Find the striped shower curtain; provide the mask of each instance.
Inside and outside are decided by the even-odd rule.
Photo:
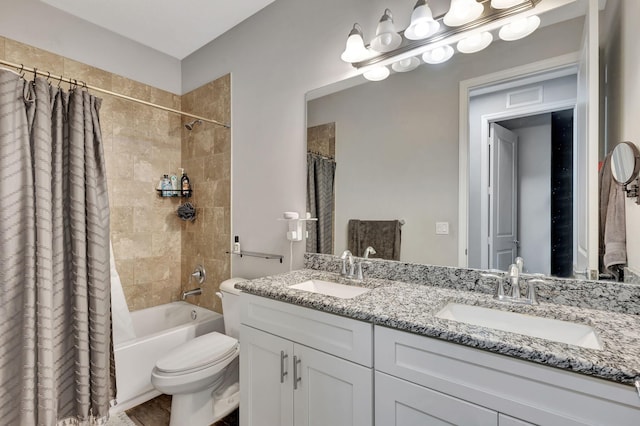
[[[30,83],[11,71],[0,69],[0,286],[0,423],[9,425],[104,424],[115,391],[110,311],[109,212],[103,149],[98,113],[101,101],[85,91],[76,89],[67,93],[38,77]]]
[[[306,251],[312,253],[333,254],[333,225],[334,203],[334,184],[336,164],[334,160],[312,153],[307,153],[307,166],[308,170],[307,183],[307,212],[311,212],[311,217],[315,217],[319,220],[307,222],[307,227],[308,235],[306,245]]]

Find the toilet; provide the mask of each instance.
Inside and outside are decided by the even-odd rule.
[[[239,385],[239,328],[240,324],[239,301],[240,291],[235,289],[234,285],[245,280],[240,278],[232,278],[221,283],[218,295],[222,301],[225,330],[225,334],[214,332],[200,336],[174,349],[158,360],[151,374],[151,381],[154,387],[162,393],[172,395],[170,426],[208,426],[222,418],[238,407],[240,398]]]

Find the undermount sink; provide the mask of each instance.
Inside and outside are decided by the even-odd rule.
[[[544,339],[592,349],[604,349],[596,332],[592,327],[582,324],[493,309],[457,303],[449,303],[437,313],[436,317],[465,323]]]
[[[346,285],[320,280],[309,280],[304,282],[290,286],[290,288],[331,296],[343,299],[350,299],[365,293],[371,289],[361,287]]]

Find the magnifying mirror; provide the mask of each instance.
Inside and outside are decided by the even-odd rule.
[[[611,169],[614,180],[619,184],[626,185],[638,177],[638,175],[640,168],[640,152],[636,146],[630,142],[620,142],[613,150],[611,158]]]

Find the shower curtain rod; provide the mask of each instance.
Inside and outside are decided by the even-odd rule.
[[[97,87],[89,85],[82,81],[55,75],[48,72],[44,72],[34,68],[25,67],[21,64],[17,64],[0,59],[0,64],[14,68],[21,72],[38,74],[48,79],[55,80],[102,93],[141,104],[173,113],[210,123],[227,128],[231,128],[229,124],[222,123],[218,121],[199,116],[146,101]]]

